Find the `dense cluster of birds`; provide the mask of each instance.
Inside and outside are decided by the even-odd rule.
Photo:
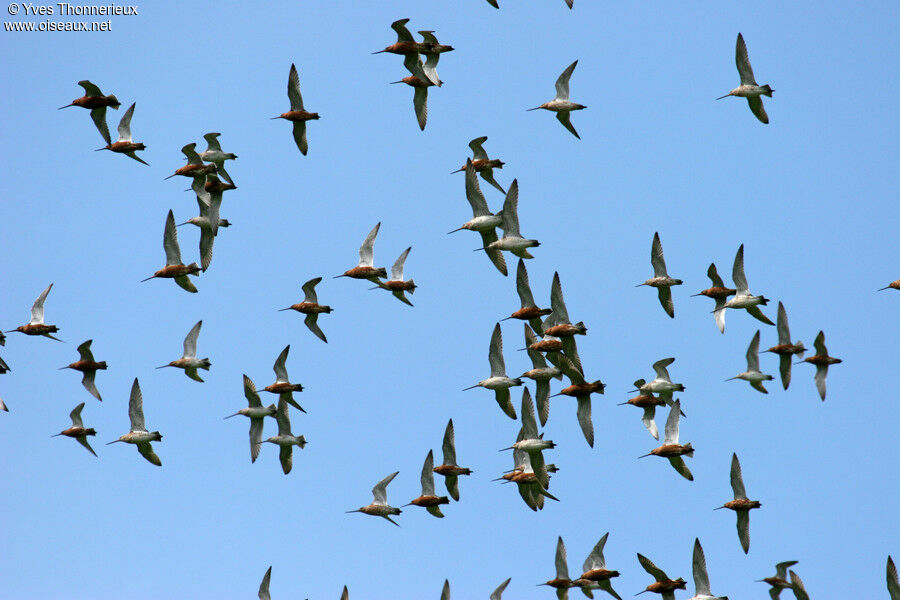
[[[532,511],[542,510],[545,499],[560,500],[549,491],[551,475],[559,470],[543,456],[558,445],[539,431],[549,419],[550,399],[561,395],[576,399],[576,417],[587,444],[594,447],[591,394],[603,394],[606,386],[599,379],[589,380],[578,352],[575,337],[587,335],[586,325],[569,317],[558,272],[553,275],[548,309],[539,307],[532,293],[525,262],[540,242],[522,236],[518,216],[519,186],[515,178],[506,190],[494,179],[494,169],[503,169],[503,161],[487,157],[484,135],[469,142],[473,155],[458,171],[465,174],[464,189],[474,217],[449,233],[465,229],[481,235],[481,250],[502,275],[508,275],[505,251],[517,256],[516,287],[521,306],[495,324],[488,345],[489,376],[469,387],[491,390],[504,415],[522,422],[515,440],[506,450],[513,450],[513,468],[497,479],[515,484],[523,501]],[[238,157],[221,149],[218,131],[203,135],[209,147],[199,154],[193,141],[181,149],[188,162],[165,179],[179,175],[191,179],[200,214],[178,225],[172,210],[166,215],[163,238],[166,264],[147,279],[168,278],[190,293],[198,291],[191,279],[210,268],[215,237],[231,223],[221,217],[223,193],[237,188],[224,163]],[[779,355],[779,370],[784,391],[789,387],[794,356],[816,367],[814,381],[821,399],[825,401],[827,368],[842,361],[829,355],[821,330],[813,343],[816,353],[808,358],[803,342],[792,342],[785,306],[779,301],[775,324],[761,310],[770,300],[750,292],[744,269],[744,244],[739,245],[732,268],[733,288],[726,287],[713,262],[706,273],[713,285],[697,294],[714,299],[713,321],[723,334],[727,309],[744,310],[760,322],[776,327],[778,342],[765,351]],[[258,391],[249,376],[243,374],[243,391],[249,405],[226,418],[241,415],[250,419],[249,437],[251,462],[256,462],[263,442],[278,445],[283,474],[292,472],[294,446],[305,448],[306,437],[292,433],[290,408],[305,412],[292,396],[304,387],[290,381],[286,365],[290,349],[287,345],[274,362],[275,382]],[[679,442],[682,401],[673,397],[687,388],[673,381],[668,370],[676,360],[668,356],[653,363],[655,379],[634,381],[636,396],[620,404],[642,408],[641,422],[654,439],[660,439],[655,419],[657,408],[668,407],[663,443],[646,454],[666,458],[678,474],[693,482],[693,476],[682,457],[693,457],[693,445]],[[398,40],[380,52],[402,55],[410,75],[398,81],[414,88],[413,106],[420,129],[426,126],[428,88],[442,86],[436,67],[441,54],[454,48],[438,42],[433,31],[419,31],[423,41],[416,41],[406,27],[409,18],[391,23]],[[421,507],[436,518],[445,517],[440,507],[460,500],[459,477],[471,475],[473,469],[457,465],[453,419],[448,421],[442,442],[443,462],[435,467],[433,450],[428,450],[421,472],[421,494],[406,504]],[[555,577],[542,584],[554,588],[560,600],[576,587],[589,597],[598,589],[622,600],[610,583],[620,572],[607,569],[603,552],[609,533],[605,533],[588,555],[581,576],[570,578],[563,539],[556,544]],[[388,273],[374,262],[374,245],[382,223],[376,223],[359,248],[359,264],[336,276],[369,281],[409,306],[417,284],[403,276],[411,246],[402,251]],[[66,105],[86,108],[106,144],[103,148],[148,164],[135,154],[146,146],[132,141],[131,126],[135,102],[126,110],[118,126],[119,139],[112,143],[107,124],[107,108],[118,109],[121,102],[113,95],[104,95],[96,84],[86,80],[78,82],[86,94]],[[134,444],[145,459],[158,467],[163,463],[151,444],[163,440],[162,433],[146,429],[140,385],[135,377],[128,405],[130,431],[113,441]],[[724,96],[747,97],[751,111],[762,123],[769,123],[760,96],[773,96],[771,86],[756,84],[742,35],[737,36],[736,59],[741,85]],[[732,455],[730,478],[734,498],[720,506],[736,512],[738,537],[743,553],[750,552],[749,512],[762,506],[747,496],[737,453]],[[319,119],[319,114],[305,111],[296,65],[291,65],[288,78],[289,111],[272,118],[292,121],[294,140],[303,156],[308,152],[306,121]],[[684,282],[669,276],[658,232],[650,243],[653,277],[637,285],[655,287],[666,315],[676,317],[672,288]],[[507,374],[500,321],[519,320],[524,324],[524,347],[533,367],[514,378]],[[533,108],[554,111],[563,127],[580,139],[570,120],[570,112],[586,108],[569,100],[569,81],[577,64],[577,59],[558,76],[555,99]],[[302,285],[303,300],[281,310],[293,310],[306,315],[304,323],[315,336],[328,343],[318,323],[318,315],[332,313],[332,307],[319,304],[316,289],[323,277],[315,277]],[[203,383],[199,370],[210,370],[210,358],[198,358],[197,347],[202,321],[195,323],[183,341],[183,356],[157,368],[178,367],[192,380]],[[95,380],[98,370],[107,370],[107,362],[94,360],[90,339],[78,345],[79,360],[61,368],[83,372],[82,385],[98,402],[102,399]],[[764,579],[774,600],[787,588],[800,600],[808,597],[801,579],[791,568],[797,560],[777,563],[775,575]],[[395,470],[372,487],[373,502],[352,511],[383,518],[393,524],[402,510],[387,503],[387,487],[398,474]],[[643,590],[658,593],[666,600],[673,600],[675,590],[687,588],[684,578],[673,579],[640,552],[637,561],[655,580]],[[757,331],[747,348],[747,369],[730,379],[743,379],[760,393],[768,393],[763,383],[775,378],[761,370],[759,351],[761,331]],[[33,303],[30,322],[11,331],[57,340],[58,326],[45,323],[44,307],[52,282]],[[727,598],[711,594],[704,553],[698,538],[694,540],[692,565],[696,593],[693,600]],[[190,223],[200,228],[200,262],[183,263],[176,227]],[[73,438],[96,457],[88,439],[98,432],[83,425],[83,401],[70,412],[72,426],[56,434]],[[492,213],[478,183],[478,176],[505,196],[501,210]],[[887,577],[891,600],[900,600],[896,567],[888,556]],[[266,416],[276,419],[278,434],[262,439]],[[259,587],[259,599],[269,599],[270,566]],[[444,476],[448,496],[437,495],[433,474]],[[512,402],[510,388],[523,386],[519,413]],[[278,404],[263,405],[259,391],[278,394]],[[551,382],[566,377],[570,383],[551,396]],[[510,580],[505,580],[489,597],[498,600]],[[524,379],[535,381],[534,401]],[[445,582],[441,598],[450,599],[449,582]],[[881,289],[900,289],[900,279]],[[11,370],[0,357],[0,374]],[[345,586],[341,599],[350,597]]]

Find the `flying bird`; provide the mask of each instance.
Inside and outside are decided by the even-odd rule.
[[[608,593],[619,600],[622,598],[613,590],[609,579],[620,576],[618,571],[607,569],[604,557],[603,552],[609,533],[607,532],[601,538],[591,551],[583,564],[583,573],[576,582],[580,584],[583,590],[587,594],[587,590],[600,589]]]
[[[490,212],[475,175],[475,170],[470,160],[466,161],[465,190],[467,199],[473,211],[473,218],[465,223],[460,227],[449,232],[448,234],[463,230],[477,231],[481,236],[483,248],[494,266],[505,276],[507,275],[507,267],[501,250],[490,247],[499,240],[495,229],[503,224],[502,212],[494,214]]]
[[[484,142],[488,140],[487,136],[482,136],[471,140],[468,144],[473,153],[471,161],[473,167],[483,179],[504,194],[507,192],[496,182],[493,176],[493,168],[502,169],[505,162],[498,159],[490,159],[483,147]],[[466,169],[469,162],[467,158],[467,162],[459,169],[451,173],[451,174],[467,170]]]
[[[716,100],[731,96],[746,97],[751,110],[758,120],[765,124],[769,124],[769,119],[764,108],[761,98],[762,94],[771,98],[774,91],[768,84],[759,87],[756,81],[750,63],[746,46],[742,34],[738,33],[736,44],[736,54],[735,59],[741,85]]]
[[[663,600],[675,600],[674,590],[679,589],[686,589],[686,581],[680,577],[675,580],[670,579],[665,572],[660,569],[650,560],[638,552],[637,556],[640,563],[646,572],[655,578],[655,582],[647,586],[644,591],[648,591],[661,594]]]
[[[131,391],[129,403],[129,416],[131,424],[130,432],[107,444],[108,445],[118,442],[124,442],[136,445],[139,452],[145,459],[156,466],[161,466],[161,461],[154,451],[151,445],[151,441],[161,441],[163,437],[159,431],[150,432],[146,430],[142,402],[142,395],[137,377],[135,378]]]
[[[433,466],[433,451],[429,450],[423,465],[420,478],[422,489],[421,495],[411,501],[408,505],[414,505],[426,508],[428,513],[438,518],[443,518],[444,516],[440,509],[440,504],[449,504],[449,498],[445,496],[437,496],[435,492]]]
[[[290,102],[290,111],[284,113],[271,119],[284,119],[293,122],[293,137],[298,148],[304,156],[308,153],[308,145],[306,131],[306,121],[311,120],[316,120],[320,118],[319,114],[305,111],[300,90],[298,71],[293,63],[289,72],[287,91]]]
[[[135,154],[136,151],[146,149],[145,144],[133,142],[130,126],[135,107],[134,102],[126,111],[123,115],[117,129],[119,137],[117,141],[113,143],[107,130],[104,140],[108,143],[105,147],[96,150],[108,150],[125,155],[143,164],[149,166],[149,164]],[[101,135],[105,132],[101,130]]]
[[[169,367],[174,367],[183,369],[187,377],[199,382],[205,381],[198,375],[198,369],[209,370],[211,363],[209,358],[197,359],[197,342],[202,323],[201,319],[192,328],[185,337],[183,345],[184,350],[182,358],[170,362],[157,368],[158,369]]]
[[[172,209],[167,216],[164,232],[163,244],[166,256],[166,266],[141,282],[147,281],[153,278],[173,278],[175,283],[187,291],[193,293],[198,291],[192,282],[188,279],[188,275],[196,276],[202,270],[195,261],[188,265],[182,263],[180,248],[178,243],[176,226]]]
[[[233,185],[233,180],[224,168],[224,161],[239,158],[233,153],[229,153],[223,152],[218,139],[221,133],[215,132],[210,132],[203,136],[207,143],[207,149],[199,155],[202,160],[216,165],[218,173],[222,175],[229,183]]]
[[[725,311],[721,310],[728,297],[735,294],[736,290],[731,288],[727,288],[718,273],[715,264],[711,263],[707,271],[707,275],[710,279],[712,283],[712,287],[703,290],[697,294],[692,295],[692,297],[702,295],[714,299],[715,303],[714,318],[717,326],[722,334],[724,333],[725,325]]]
[[[764,387],[762,382],[774,379],[772,375],[761,373],[759,365],[759,346],[760,332],[758,329],[748,347],[746,355],[747,365],[747,370],[734,377],[725,380],[741,379],[749,382],[752,387],[762,393],[768,393]]]
[[[72,422],[72,426],[51,437],[63,435],[75,439],[92,454],[96,457],[97,455],[88,442],[87,436],[96,436],[96,430],[92,428],[85,428],[82,421],[81,412],[85,405],[83,401],[70,412],[70,418]]]
[[[35,301],[31,309],[31,319],[29,323],[6,332],[20,332],[32,336],[43,336],[58,341],[63,341],[50,334],[60,331],[58,327],[54,325],[49,325],[44,323],[44,303],[54,283],[51,283],[38,297]]]
[[[278,356],[273,366],[273,370],[276,375],[276,382],[267,386],[262,390],[270,393],[279,394],[279,398],[284,400],[293,407],[302,412],[306,412],[293,398],[293,392],[302,392],[303,388],[301,384],[291,384],[286,367],[286,362],[290,349],[290,345],[287,345]]]
[[[826,391],[826,379],[829,365],[841,363],[842,360],[829,355],[824,342],[825,338],[823,331],[820,331],[814,341],[815,355],[804,359],[800,362],[810,363],[816,366],[815,382],[822,401],[825,401]]]
[[[356,510],[348,511],[348,513],[359,512],[374,516],[379,516],[387,520],[393,524],[400,527],[394,520],[390,518],[390,515],[398,515],[402,512],[399,508],[393,507],[387,504],[386,495],[386,487],[396,476],[400,472],[394,472],[386,477],[375,485],[372,490],[373,496],[373,502]]]
[[[732,278],[736,288],[735,296],[721,305],[717,305],[712,313],[723,312],[728,308],[746,309],[748,313],[758,320],[769,325],[776,325],[762,313],[759,306],[768,304],[768,299],[762,295],[756,296],[750,293],[744,270],[744,247],[742,243],[736,254],[733,266]],[[724,316],[722,328],[724,331]]]
[[[733,453],[731,465],[730,478],[734,496],[733,500],[716,509],[726,508],[735,511],[737,518],[737,529],[741,546],[746,555],[749,551],[750,538],[749,529],[749,511],[761,507],[760,501],[751,501],[747,497],[742,476],[740,463],[736,454]]]
[[[77,106],[91,110],[91,118],[104,140],[110,143],[110,136],[106,120],[106,110],[108,106],[118,111],[120,104],[115,95],[103,95],[98,86],[92,83],[88,80],[82,80],[77,83],[85,90],[85,95],[72,101],[70,104],[60,107],[59,110],[72,106]]]
[[[370,232],[365,239],[359,250],[359,256],[360,258],[358,266],[348,270],[342,274],[334,277],[348,277],[358,279],[366,279],[375,283],[378,277],[387,278],[387,273],[385,268],[376,268],[373,266],[374,262],[374,242],[380,228],[381,223],[379,221]]]
[[[509,388],[524,384],[520,378],[510,378],[506,375],[506,371],[502,347],[502,335],[499,323],[497,323],[491,337],[489,349],[489,361],[491,369],[490,377],[481,381],[474,385],[463,389],[463,391],[480,387],[494,391],[498,403],[505,414],[513,419],[517,419],[515,410],[511,402]]]
[[[679,433],[680,401],[676,399],[670,410],[666,424],[663,444],[642,457],[652,455],[663,457],[667,458],[674,469],[689,481],[693,481],[693,476],[681,456],[693,457],[694,449],[690,443],[684,444],[679,444]]]
[[[791,379],[791,367],[792,363],[791,358],[795,354],[802,359],[806,349],[801,341],[794,343],[791,342],[787,316],[783,303],[779,302],[777,317],[777,322],[778,344],[765,351],[779,354],[780,366],[780,374],[784,389],[787,390]]]
[[[101,395],[97,389],[94,381],[97,370],[107,370],[107,365],[106,361],[96,362],[90,349],[93,340],[87,340],[77,347],[80,356],[79,360],[59,369],[71,369],[79,371],[83,373],[82,384],[87,391],[98,400],[102,401]]]
[[[406,297],[405,292],[413,294],[417,286],[413,279],[403,280],[404,266],[405,262],[412,248],[408,246],[401,254],[392,266],[390,279],[383,282],[376,280],[377,285],[375,289],[381,288],[392,292],[393,296],[408,305],[413,306],[409,299]]]
[[[557,80],[555,85],[556,89],[556,97],[552,100],[541,105],[527,110],[532,110],[543,109],[556,112],[556,117],[559,122],[577,138],[581,138],[571,123],[570,118],[571,111],[584,109],[586,106],[569,101],[569,80],[579,60],[576,60],[564,70]]]
[[[258,393],[252,380],[245,374],[243,377],[244,394],[248,402],[248,407],[240,409],[239,411],[224,418],[226,419],[240,415],[248,417],[251,422],[249,433],[250,440],[251,460],[252,464],[257,459],[262,441],[263,422],[266,416],[274,417],[277,412],[275,404],[271,404],[267,407],[263,407]]]
[[[286,399],[286,394],[282,394],[279,398],[276,415],[276,419],[278,426],[278,435],[270,437],[261,443],[268,442],[279,446],[280,450],[279,456],[283,471],[285,475],[289,474],[292,468],[292,450],[293,446],[299,446],[302,450],[307,443],[303,435],[298,436],[292,435],[289,414],[289,405]]]
[[[692,565],[693,577],[696,591],[695,596],[688,600],[728,600],[727,596],[720,597],[712,595],[709,580],[705,556],[704,552],[698,538],[695,538],[693,550]]]
[[[469,475],[472,473],[471,469],[458,466],[457,462],[455,444],[455,432],[452,419],[449,419],[443,439],[442,447],[443,457],[443,463],[433,468],[433,472],[437,473],[445,477],[445,485],[449,494],[455,501],[459,501],[458,477],[462,475]]]
[[[767,583],[771,586],[769,593],[772,600],[778,600],[783,589],[792,589],[792,585],[788,578],[788,574],[787,570],[799,561],[785,561],[780,563],[776,564],[776,574],[758,581]]]
[[[305,314],[304,323],[311,332],[324,342],[327,342],[327,338],[317,324],[318,315],[321,313],[332,313],[332,307],[318,304],[315,288],[321,281],[323,277],[316,277],[303,284],[301,288],[305,295],[302,302],[294,304],[289,307],[282,309],[279,311],[293,310]]]
[[[654,272],[654,277],[636,286],[637,287],[645,285],[657,288],[660,303],[667,314],[674,319],[674,304],[672,298],[670,287],[676,285],[682,285],[682,280],[673,278],[668,275],[665,262],[661,243],[658,232],[656,232],[652,242],[650,259]]]

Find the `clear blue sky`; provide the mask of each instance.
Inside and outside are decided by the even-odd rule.
[[[251,598],[270,563],[273,598],[337,598],[346,583],[353,598],[438,598],[445,577],[455,598],[484,598],[509,576],[508,598],[549,598],[556,538],[565,538],[572,575],[606,530],[608,565],[622,573],[613,586],[625,598],[651,583],[634,556],[645,553],[671,576],[690,580],[693,538],[702,541],[715,594],[762,599],[775,563],[793,558],[812,598],[885,598],[884,559],[899,554],[896,376],[900,293],[874,291],[900,276],[897,254],[897,4],[827,2],[644,6],[577,0],[572,12],[559,0],[445,2],[140,3],[138,16],[112,17],[111,33],[1,33],[4,126],[0,132],[0,254],[3,258],[2,330],[26,323],[35,297],[52,281],[45,314],[66,344],[11,333],[0,355],[14,370],[0,378],[0,395],[12,411],[0,415],[1,597],[80,598]],[[561,501],[532,514],[512,487],[490,481],[512,465],[506,447],[519,430],[485,390],[460,391],[488,375],[488,343],[495,322],[519,307],[513,276],[503,278],[476,249],[477,235],[446,232],[470,218],[462,174],[449,175],[466,160],[469,139],[483,135],[488,153],[507,162],[495,176],[504,187],[518,177],[521,232],[542,242],[528,268],[535,297],[546,306],[553,271],[560,273],[570,316],[590,329],[577,340],[587,376],[609,385],[593,402],[596,448],[588,449],[576,423],[574,399],[554,397],[546,434],[559,445],[547,458],[561,467],[550,488]],[[734,251],[743,242],[750,289],[787,307],[792,335],[809,346],[821,328],[831,354],[845,360],[829,372],[827,401],[818,400],[811,365],[796,365],[788,392],[773,380],[767,397],[731,377],[744,370],[746,346],[761,323],[729,311],[725,336],[714,326],[711,300],[688,296],[707,287],[706,268],[712,260],[729,283]],[[220,231],[211,268],[195,281],[200,293],[190,295],[164,279],[138,283],[163,265],[162,230],[169,208],[181,222],[198,211],[185,178],[162,179],[184,164],[179,148],[212,130],[239,159],[227,165],[239,188],[226,194],[221,214],[234,225]],[[293,429],[310,441],[284,477],[271,444],[250,464],[246,419],[221,420],[245,405],[241,374],[263,386],[273,381],[272,362],[290,343],[289,373],[307,388],[296,397],[309,414],[292,413]],[[627,400],[633,379],[652,376],[651,363],[675,355],[672,377],[685,384],[681,438],[696,447],[690,484],[659,458],[635,459],[656,446]],[[440,521],[411,505],[397,519],[402,528],[348,510],[370,503],[373,484],[398,469],[387,498],[396,507],[419,495],[419,472],[429,447],[440,457],[441,436],[452,416],[460,463],[475,469]],[[389,23],[403,17],[457,49],[439,60],[443,88],[429,90],[427,129],[418,131],[408,86],[387,84],[406,75],[400,56],[373,53],[396,40]],[[81,95],[80,79],[89,79],[123,103],[107,116],[113,132],[125,108],[137,102],[131,129],[150,167],[106,151],[85,109],[55,110]],[[377,221],[376,266],[388,266],[411,244],[405,273],[419,284],[412,309],[364,282],[331,278],[356,264],[358,244]],[[134,377],[141,379],[147,425],[166,436],[155,448],[164,465],[156,469],[125,444],[103,445],[128,431],[127,397]],[[759,124],[741,98],[715,99],[738,85],[733,48],[742,31],[757,79],[777,90],[765,103],[772,124]],[[751,553],[740,551],[733,512],[711,510],[731,498],[729,468],[732,451],[740,456],[748,494],[764,506],[751,514]],[[287,123],[268,119],[287,110],[286,80],[296,62],[306,107],[322,116],[308,126],[309,156],[299,155]],[[676,319],[665,316],[652,289],[633,287],[652,275],[648,254],[654,231],[661,235],[670,274],[686,282],[674,290]],[[579,142],[546,111],[524,111],[552,98],[555,78],[576,58],[571,98],[589,107],[572,115]],[[316,340],[296,313],[276,311],[301,299],[300,284],[317,275],[320,301],[335,308],[318,320],[330,343]],[[183,336],[201,318],[199,353],[213,362],[201,385],[174,369],[153,370],[181,355]],[[102,404],[83,390],[77,372],[56,369],[77,359],[76,346],[87,338],[110,369],[97,375]],[[99,459],[56,433],[69,425],[68,412],[81,401]],[[503,322],[506,365],[513,376],[529,368],[519,321]],[[198,229],[178,228],[183,256],[198,261]],[[503,196],[483,184],[489,206],[499,211]],[[778,376],[777,357],[765,353],[762,370]],[[775,328],[763,326],[762,348],[776,344]]]

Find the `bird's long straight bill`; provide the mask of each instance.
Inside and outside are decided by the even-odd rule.
[[[111,445],[113,443],[120,442],[123,440],[115,440],[106,444],[104,445]]]
[[[231,415],[224,417],[223,420],[226,419],[236,416],[240,415],[242,413],[238,412]]]
[[[463,389],[462,391],[465,391],[479,387],[478,385],[474,385]]]
[[[448,235],[461,230],[465,228],[461,227],[456,229],[455,229],[447,233]],[[887,288],[882,288],[885,289]],[[881,291],[880,289],[879,291]]]
[[[733,94],[729,93],[717,98],[715,99],[718,100],[719,100],[732,95]]]
[[[645,457],[652,455],[652,453],[647,453],[649,454],[642,455],[636,458],[639,458],[637,459]]]

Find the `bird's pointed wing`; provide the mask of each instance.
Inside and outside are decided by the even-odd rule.
[[[179,276],[174,278],[175,283],[180,287],[191,293],[197,293],[197,289],[195,285],[189,280],[187,276]]]
[[[272,566],[270,566],[267,570],[261,582],[258,593],[259,600],[271,600],[269,590],[269,586],[271,575]]]
[[[735,256],[733,267],[732,278],[736,288],[737,295],[744,295],[749,293],[749,288],[744,271],[744,246],[741,244]]]
[[[694,583],[696,588],[696,596],[711,596],[710,586],[708,576],[705,555],[701,545],[699,539],[695,538],[695,542],[693,550],[692,566]]]
[[[750,383],[753,388],[761,392],[766,394],[768,393],[761,381],[752,381]]]
[[[374,243],[379,230],[382,223],[378,222],[369,233],[365,239],[359,250],[359,258],[360,256],[359,266],[368,266],[370,267],[374,265]]]
[[[817,389],[821,399],[824,401],[826,394],[826,378],[828,369],[828,365],[817,365],[816,373],[814,377]]]
[[[518,201],[518,185],[515,178],[507,193],[502,210],[502,222],[501,226],[506,236],[519,236],[519,224],[517,211]]]
[[[890,554],[887,559],[886,568],[886,572],[887,586],[891,600],[900,600],[900,580],[898,580],[898,572],[895,564]]]
[[[538,415],[542,427],[546,424],[549,414],[549,404],[550,386],[548,380],[541,379],[536,382],[536,400]]]
[[[134,151],[130,151],[125,153],[125,155],[139,162],[148,166],[149,166],[149,163],[148,163],[139,157],[138,157]]]
[[[510,582],[511,578],[508,578],[495,589],[490,596],[489,600],[501,600],[502,594]]]
[[[304,302],[318,303],[317,299],[317,295],[315,289],[316,285],[322,281],[322,277],[318,277],[308,281],[302,285],[301,290],[305,293]]]
[[[133,103],[126,111],[123,115],[120,121],[117,129],[119,137],[118,142],[132,142],[132,136],[130,126],[135,107],[135,103]]]
[[[510,393],[508,388],[501,388],[495,390],[496,401],[506,415],[513,419],[517,419],[516,413],[510,398]]]
[[[638,553],[637,556],[640,563],[644,570],[658,581],[666,581],[669,579],[665,572],[657,567],[650,559]]]
[[[80,356],[80,360],[93,362],[94,360],[92,353],[90,349],[93,340],[87,340],[78,346],[77,350]]]
[[[137,448],[140,454],[147,460],[151,463],[157,466],[161,466],[161,461],[159,457],[154,452],[150,442],[141,442],[137,444]]]
[[[262,441],[263,424],[264,418],[251,418],[249,432],[251,456],[251,462],[255,462],[259,454]]]
[[[551,291],[551,308],[553,312],[555,324],[566,324],[570,322],[563,296],[559,275],[556,271],[552,280]]]
[[[746,309],[748,313],[758,320],[768,325],[775,325],[770,319],[763,314],[759,306],[751,306]]]
[[[559,579],[564,579],[568,580],[569,578],[567,563],[567,555],[565,546],[561,536],[558,539],[555,558],[556,576]]]
[[[693,475],[684,462],[681,456],[673,456],[668,458],[669,462],[677,472],[690,481],[693,481]]]
[[[88,80],[83,80],[78,82],[78,85],[84,89],[87,96],[92,97],[99,96],[103,96],[100,88]]]
[[[285,475],[289,474],[292,469],[292,450],[293,446],[289,445],[281,445],[279,448],[279,458],[283,471]]]
[[[791,584],[796,600],[809,600],[809,597],[802,580],[795,572],[789,570]]]
[[[563,71],[555,83],[556,91],[556,100],[568,100],[569,96],[569,80],[579,60],[576,60]]]
[[[505,194],[506,192],[493,177],[493,168],[485,168],[480,171],[481,178],[492,185],[502,193]]]
[[[560,111],[556,113],[557,120],[571,133],[577,138],[580,139],[580,135],[579,135],[574,127],[571,123],[570,118],[570,111]]]
[[[424,462],[420,478],[422,489],[422,495],[427,496],[435,496],[435,491],[433,473],[433,451],[430,450]]]
[[[487,216],[491,214],[483,194],[480,189],[475,170],[472,165],[471,160],[467,159],[465,171],[465,190],[467,199],[471,206],[475,217],[483,216]]]
[[[278,427],[278,435],[281,436],[283,435],[292,436],[289,412],[289,405],[285,396],[289,396],[289,394],[281,394],[279,397],[279,401],[276,414],[276,420]]]
[[[733,453],[731,465],[730,476],[731,486],[734,493],[734,499],[747,499],[741,471],[740,463],[736,453]]]
[[[609,534],[608,531],[598,542],[591,551],[583,564],[583,572],[586,573],[591,570],[596,569],[605,569],[605,560],[603,554],[603,550]]]
[[[791,380],[791,368],[792,364],[790,355],[780,355],[779,360],[779,369],[784,389],[787,390]]]
[[[677,444],[679,439],[680,400],[676,400],[671,406],[665,427],[664,436],[664,444]]]
[[[443,459],[443,463],[449,465],[456,465],[455,436],[455,432],[452,419],[450,419],[445,430],[442,445]]]
[[[520,258],[518,262],[517,268],[516,287],[518,295],[520,299],[522,308],[536,306],[530,287],[527,270],[525,266],[524,260]],[[558,282],[558,276],[554,276],[554,283]],[[562,299],[561,288],[559,292],[560,302]]]
[[[306,316],[304,323],[311,332],[324,342],[328,343],[325,335],[320,328],[317,323],[318,314],[312,313]]]
[[[166,256],[166,266],[183,264],[181,259],[180,248],[178,244],[176,226],[173,212],[171,208],[167,215],[164,231],[164,238],[163,243]]]
[[[658,429],[654,419],[655,419],[655,406],[649,406],[644,409],[642,418],[642,422],[645,427],[655,439],[659,439]]]
[[[489,361],[491,369],[491,377],[501,377],[506,376],[505,364],[503,356],[502,331],[498,322],[493,331],[489,348]]]
[[[129,406],[129,416],[131,424],[131,431],[147,431],[144,422],[144,416],[142,408],[142,395],[137,377],[135,379],[130,393]]]
[[[411,250],[411,247],[409,247],[401,253],[391,268],[391,280],[401,281],[403,280],[404,264]]]
[[[655,362],[652,366],[656,374],[657,378],[661,379],[667,382],[671,382],[670,376],[666,368],[675,361],[675,357],[669,357],[667,358],[661,359]]]
[[[741,85],[757,85],[749,60],[747,48],[741,33],[739,32],[736,43],[736,66],[740,76]]]
[[[308,149],[308,144],[306,130],[306,121],[294,121],[293,124],[292,131],[295,142],[302,155],[307,155]]]
[[[483,143],[489,138],[486,136],[482,136],[471,140],[468,144],[473,153],[473,160],[488,160],[488,156],[486,152],[483,148]]]
[[[413,102],[414,104],[414,112],[415,112],[418,124],[421,130],[425,129],[427,122],[428,111],[427,106],[427,87],[415,87]]]
[[[286,368],[286,362],[290,349],[290,345],[287,345],[278,356],[273,366],[273,370],[276,375],[276,383],[285,383],[289,382],[289,377]]]
[[[737,519],[737,530],[742,548],[746,554],[749,550],[750,541],[749,526],[749,510],[742,510],[740,511],[736,511]]]
[[[776,564],[776,577],[786,580],[788,579],[787,569],[795,564],[799,561],[786,561]]]
[[[91,118],[107,145],[111,144],[111,139],[106,119],[106,106],[92,109],[90,112]]]
[[[726,308],[724,307],[725,299],[721,298],[716,298],[715,301],[714,318],[717,326],[721,333],[724,333],[725,327],[725,320]]]
[[[666,277],[667,273],[661,241],[658,232],[655,232],[651,248],[651,263],[653,267],[655,277]]]
[[[538,431],[532,398],[529,390],[527,386],[523,386],[521,409],[522,430],[523,430],[525,439],[534,439],[538,438]]]
[[[187,158],[189,164],[203,164],[203,162],[199,155],[196,151],[196,143],[189,143],[182,147],[181,151]]]
[[[591,415],[591,404],[590,395],[577,396],[577,418],[585,439],[591,448],[594,444],[594,433]]]
[[[184,339],[184,357],[188,357],[195,358],[197,351],[197,342],[200,330],[202,326],[202,319],[193,326]]]
[[[779,345],[786,345],[791,344],[790,335],[786,311],[782,302],[779,302],[777,314],[777,332]]]
[[[201,267],[202,271],[206,271],[211,263],[215,238],[213,231],[202,226],[200,233],[199,249],[201,260]]]
[[[92,454],[96,457],[97,455],[96,453],[90,445],[86,437],[82,436],[75,439]]]
[[[70,413],[70,418],[74,427],[83,427],[83,424],[81,416],[81,412],[85,405],[83,401],[73,409]]]
[[[99,400],[102,401],[101,395],[96,387],[95,382],[95,377],[96,371],[92,370],[90,371],[85,371],[83,375],[82,382],[83,387],[93,396]]]
[[[221,135],[221,133],[215,132],[211,132],[204,135],[203,137],[207,142],[208,146],[208,150],[219,152],[223,151],[217,138]]]
[[[400,471],[391,474],[386,477],[375,485],[372,490],[375,505],[376,504],[387,505],[386,494],[386,487],[396,476]]]
[[[759,371],[759,350],[760,330],[757,330],[748,347],[746,354],[747,365],[748,371]]]
[[[204,381],[198,372],[197,368],[184,368],[185,372],[186,376],[187,376],[193,380],[203,383]]]
[[[30,324],[43,324],[44,320],[44,303],[54,283],[51,283],[38,297],[35,301],[31,309],[32,318],[31,319]]]
[[[708,269],[707,274],[711,281],[713,287],[724,287],[724,283],[717,271],[715,264],[711,263]]]
[[[670,287],[666,286],[662,287],[658,287],[657,289],[659,301],[667,315],[674,319],[674,304]]]
[[[391,24],[391,28],[397,33],[398,37],[398,41],[414,41],[413,36],[405,26],[409,19],[408,18],[404,19],[400,19],[395,21]]]
[[[814,346],[817,355],[827,355],[827,349],[825,345],[825,339],[824,332],[820,331],[814,341]]]
[[[449,494],[455,501],[459,501],[458,477],[455,475],[446,475],[445,478],[445,484]]]
[[[302,96],[301,96],[298,72],[295,65],[293,63],[289,72],[289,77],[287,91],[292,111],[300,111],[304,110]]]
[[[505,259],[502,252],[498,249],[487,249],[485,252],[489,259],[494,265],[505,277],[508,273]],[[480,231],[483,245],[482,247],[486,248],[492,243],[498,241],[498,237],[494,228],[488,231]]]
[[[248,402],[248,407],[262,407],[260,398],[253,381],[245,374],[243,376],[243,382],[244,394]]]

